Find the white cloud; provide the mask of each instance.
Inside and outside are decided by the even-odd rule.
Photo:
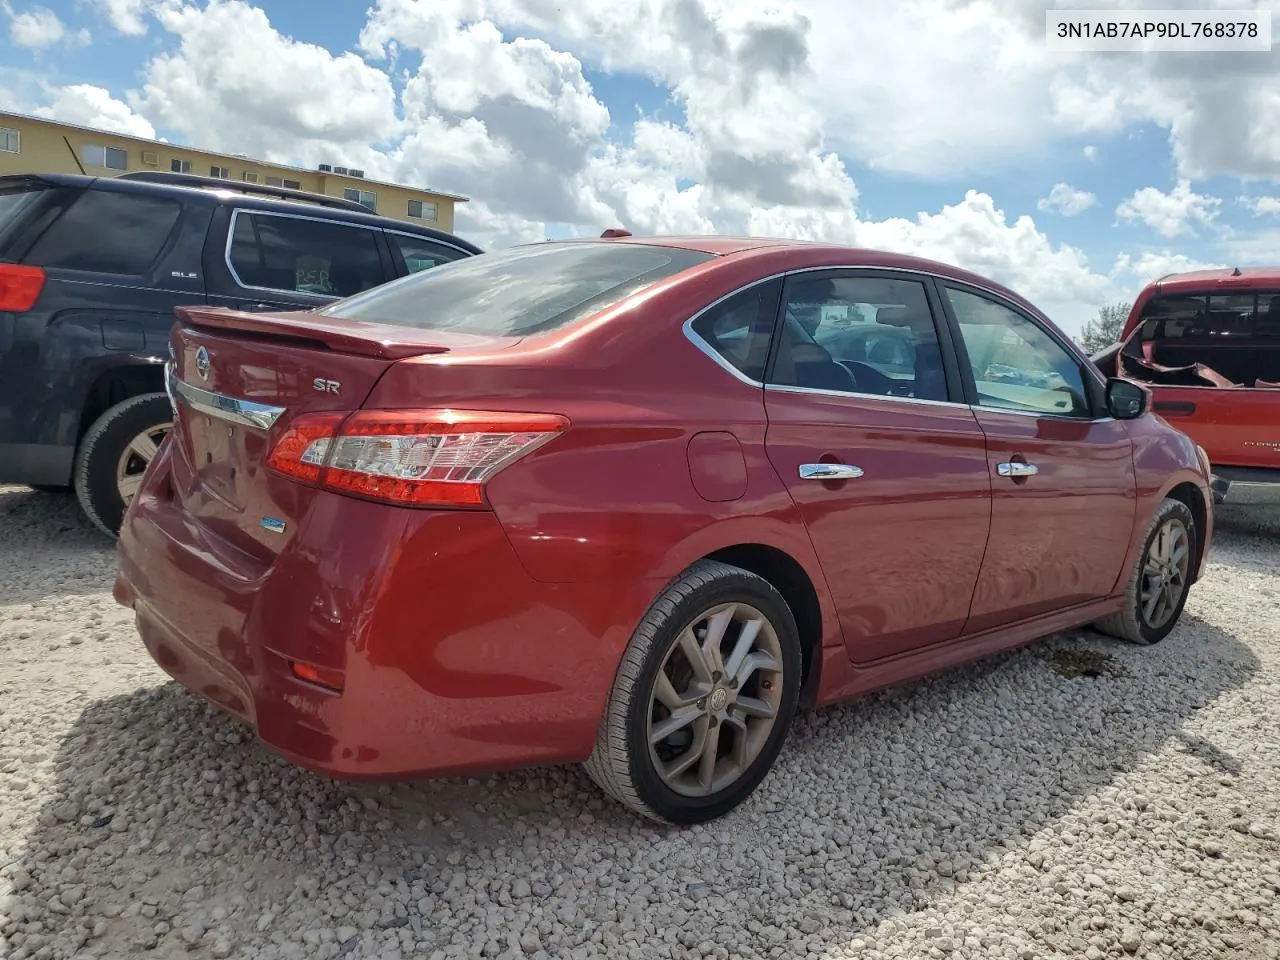
[[[147,32],[147,26],[144,17],[151,4],[150,0],[95,0],[93,5],[97,12],[104,17],[115,30],[128,36],[141,36]]]
[[[1038,201],[1037,209],[1047,212],[1056,212],[1068,217],[1078,215],[1097,203],[1097,198],[1093,193],[1074,188],[1063,182],[1055,183],[1047,196]]]
[[[61,43],[79,46],[87,45],[91,39],[87,30],[70,31],[54,11],[44,7],[36,6],[21,12],[15,12],[5,3],[0,9],[10,14],[10,39],[17,46],[32,50],[42,50]]]
[[[1242,203],[1249,207],[1255,216],[1280,215],[1280,197],[1274,196],[1264,196],[1255,198],[1241,198]]]
[[[1082,152],[1086,159],[1094,162],[1097,158],[1098,152],[1096,146],[1092,145],[1087,145],[1083,148]]]
[[[156,136],[155,128],[147,119],[137,114],[125,103],[112,97],[108,90],[88,84],[77,84],[54,89],[52,93],[52,103],[34,110],[36,115],[79,125],[103,129],[134,136],[152,138]]]
[[[1197,259],[1184,254],[1167,251],[1156,252],[1148,251],[1135,256],[1125,253],[1120,254],[1115,261],[1112,274],[1118,282],[1136,288],[1168,274],[1222,268],[1225,264]]]
[[[1186,234],[1195,234],[1195,225],[1209,225],[1218,215],[1222,201],[1218,198],[1193,192],[1190,181],[1182,178],[1171,192],[1166,193],[1154,187],[1141,188],[1118,206],[1116,213],[1120,219],[1128,221],[1141,221],[1161,236],[1170,238]]]

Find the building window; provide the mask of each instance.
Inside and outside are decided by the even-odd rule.
[[[345,199],[355,201],[368,209],[372,212],[376,212],[376,195],[373,191],[363,190],[356,188],[346,188],[343,195]]]
[[[14,153],[15,154],[20,153],[20,131],[10,128],[0,127],[0,152]]]
[[[288,189],[301,190],[301,183],[296,180],[285,179],[275,176],[267,176],[265,179],[265,185],[272,187],[282,187]]]
[[[296,180],[284,179],[283,185],[286,189],[301,190],[301,183]]]
[[[267,176],[265,180],[265,184],[270,187],[283,187],[283,181],[281,177],[275,176]]]
[[[191,173],[191,165],[190,161],[174,159],[171,162],[171,171],[178,173],[187,174]]]
[[[210,169],[210,176],[219,179],[230,179],[230,172],[228,168],[214,165]]]
[[[243,175],[244,182],[257,184],[260,176],[255,172],[245,172]]]
[[[123,170],[127,169],[127,155],[125,150],[92,144],[87,144],[82,147],[82,157],[86,165],[111,169]]]
[[[438,203],[418,200],[408,200],[407,216],[411,218],[435,221],[438,219]]]

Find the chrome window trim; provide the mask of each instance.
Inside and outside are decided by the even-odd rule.
[[[774,392],[876,401],[928,405],[961,409],[974,409],[968,404],[951,401],[939,401],[926,398],[919,398],[890,395],[868,394],[858,392],[775,384],[768,384],[763,387],[768,392]]]
[[[225,421],[264,430],[269,430],[286,411],[285,407],[273,406],[236,398],[198,388],[179,379],[173,363],[165,363],[165,386],[172,405],[176,410],[179,400],[196,411]]]
[[[330,224],[342,227],[365,230],[376,235],[380,227],[323,217],[247,208],[240,207],[232,210],[224,251],[224,262],[232,278],[238,287],[244,290],[274,293],[285,293],[295,296],[315,297],[324,301],[331,301],[342,298],[335,296],[278,288],[250,285],[243,282],[232,263],[231,254],[237,220],[242,215],[256,215]],[[391,276],[388,280],[397,279]]]

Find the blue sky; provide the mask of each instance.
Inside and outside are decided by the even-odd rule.
[[[537,0],[378,0],[317,7],[301,0],[0,0],[0,94],[16,109],[156,134],[193,145],[310,162],[339,150],[386,176],[472,195],[458,228],[490,244],[598,230],[608,219],[635,228],[775,232],[898,248],[985,270],[1057,311],[1065,326],[1078,326],[1101,302],[1131,296],[1150,273],[1177,266],[1258,261],[1280,237],[1280,219],[1266,200],[1260,216],[1239,198],[1280,194],[1280,124],[1258,91],[1280,79],[1271,53],[1211,62],[1197,55],[1049,58],[1020,0],[984,0],[983,5],[927,0],[909,7],[886,0],[866,0],[859,19],[834,0],[695,2],[701,21],[665,1],[621,0],[610,9],[564,0],[551,19]],[[1072,217],[1043,205],[1055,185],[1093,199]],[[846,29],[860,57],[831,56]],[[1234,154],[1214,140],[1243,137],[1252,146]],[[239,53],[218,46],[234,34]],[[950,46],[929,45],[934,29]]]

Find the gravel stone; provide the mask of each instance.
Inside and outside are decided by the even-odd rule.
[[[111,600],[115,547],[80,518],[73,498],[0,486],[0,878],[0,956],[20,960],[152,956],[258,960],[368,958],[695,958],[866,960],[1060,960],[1280,958],[1276,856],[1280,808],[1280,503],[1220,506],[1215,552],[1176,632],[1154,648],[1131,647],[1083,630],[798,719],[776,768],[749,802],[721,821],[683,830],[657,828],[603,801],[579,769],[563,768],[373,787],[344,784],[295,769],[258,747],[251,731],[172,684],[143,651],[129,613]]]

